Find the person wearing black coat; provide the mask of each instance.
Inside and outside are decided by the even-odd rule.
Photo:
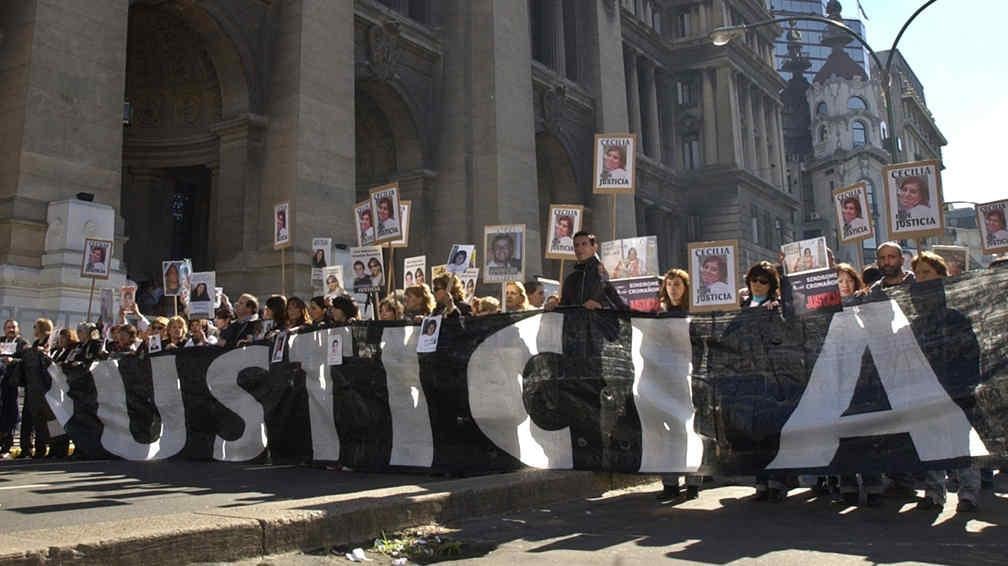
[[[561,295],[560,306],[582,306],[588,310],[607,309],[624,310],[628,308],[609,281],[608,274],[598,258],[596,236],[586,231],[581,231],[574,235],[574,249],[577,262],[572,273],[565,278]]]
[[[20,334],[18,323],[14,320],[6,320],[4,324],[4,333],[0,340],[0,349],[3,353],[0,357],[0,455],[8,453],[13,445],[14,433],[19,421],[18,394],[18,388],[20,384],[16,370],[24,349],[29,346],[27,342]]]

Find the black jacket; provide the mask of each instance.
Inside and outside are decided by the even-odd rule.
[[[600,303],[603,308],[611,309],[624,310],[628,308],[616,291],[608,281],[608,275],[604,267],[596,257],[592,257],[582,262],[575,264],[573,272],[565,278],[560,302],[560,306],[582,306],[587,300],[592,299]]]

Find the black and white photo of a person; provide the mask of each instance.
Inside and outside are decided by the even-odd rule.
[[[420,327],[421,333],[417,341],[417,352],[420,353],[436,352],[442,315],[436,315],[422,319]]]
[[[626,146],[620,145],[612,144],[604,146],[603,161],[603,166],[600,178],[601,184],[608,184],[614,181],[621,181],[629,182],[629,174],[626,168],[627,162],[627,155]]]
[[[521,263],[519,259],[514,258],[515,244],[515,238],[513,234],[507,233],[498,233],[493,237],[490,247],[487,252],[489,260],[485,266],[489,269],[503,269],[519,271],[521,268]]]
[[[368,264],[370,275],[371,286],[377,288],[384,287],[385,283],[382,263],[377,258],[373,257],[369,259]]]
[[[727,282],[727,263],[724,256],[716,255],[710,255],[703,258],[700,266],[701,278],[701,285],[698,292],[701,301],[705,301],[704,297],[729,294],[733,291]]]
[[[934,216],[934,212],[930,206],[930,193],[928,183],[922,176],[911,175],[900,178],[897,193],[898,207],[897,220],[903,220],[914,218],[925,218]]]
[[[289,232],[287,224],[287,217],[288,209],[285,203],[277,206],[275,213],[275,223],[276,229],[275,244],[279,245],[288,243],[289,239]]]
[[[469,267],[469,251],[464,247],[456,245],[453,248],[450,259],[445,269],[449,272],[460,275]],[[419,275],[417,285],[422,282]]]
[[[84,275],[99,276],[108,276],[107,253],[107,245],[102,242],[91,240],[86,240],[88,249],[86,251],[86,261],[84,267]]]
[[[182,277],[180,271],[180,266],[181,262],[175,261],[164,262],[163,283],[164,295],[169,296],[177,296],[181,294],[182,288]]]
[[[1008,227],[1006,227],[1006,220],[1005,213],[1003,208],[993,208],[985,212],[984,217],[984,224],[986,228],[986,239],[988,247],[1000,247],[1008,245]]]
[[[863,215],[859,197],[855,196],[850,196],[842,200],[841,205],[842,218],[844,223],[843,228],[843,235],[845,239],[868,232],[868,225],[866,220]]]
[[[359,259],[353,262],[354,280],[353,284],[355,291],[360,292],[361,289],[370,289],[372,280],[369,273],[367,273],[365,263]]]
[[[209,302],[211,299],[208,292],[207,284],[203,282],[196,283],[196,285],[190,297],[190,302],[200,302],[202,301]]]
[[[341,287],[339,279],[335,273],[329,273],[326,277],[325,281],[326,287],[326,291],[323,297],[327,300],[331,300],[336,297],[342,296],[346,294],[343,288]],[[356,271],[356,264],[355,269]]]
[[[326,262],[325,251],[320,248],[315,250],[313,255],[312,262],[312,268],[322,268],[326,267]]]

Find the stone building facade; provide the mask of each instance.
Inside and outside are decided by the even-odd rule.
[[[542,259],[543,220],[549,203],[584,203],[587,225],[603,238],[657,234],[662,266],[684,265],[687,241],[730,238],[742,240],[744,262],[776,257],[777,246],[793,236],[798,200],[785,191],[780,91],[784,84],[773,68],[774,27],[753,32],[743,41],[718,49],[706,37],[714,27],[766,19],[767,3],[755,0],[95,0],[85,3],[50,0],[16,0],[0,9],[0,254],[0,308],[22,322],[42,314],[69,322],[83,318],[90,282],[78,276],[83,237],[101,236],[116,240],[114,276],[101,287],[158,277],[161,259],[191,257],[196,270],[215,270],[224,289],[265,294],[279,290],[281,255],[271,248],[272,208],[276,202],[290,201],[294,247],[286,252],[287,292],[309,295],[310,239],[330,235],[336,243],[355,245],[350,209],[374,186],[395,180],[415,207],[410,247],[396,252],[397,259],[426,252],[432,265],[456,242],[480,242],[485,224],[525,223],[527,273],[559,277],[560,261]],[[638,132],[642,142],[638,195],[613,198],[591,194],[592,143],[594,132]],[[93,203],[77,199],[78,192],[93,195]]]

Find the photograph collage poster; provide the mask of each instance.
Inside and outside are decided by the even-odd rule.
[[[487,254],[484,266],[483,282],[488,283],[503,283],[509,281],[523,281],[525,270],[525,233],[526,227],[523,223],[509,225],[493,225],[485,226],[484,233],[484,248]]]
[[[207,272],[196,272],[191,275],[191,288],[189,300],[189,308],[190,318],[200,318],[212,320],[214,318],[215,286],[215,271],[209,271]]]
[[[547,231],[547,246],[545,251],[544,258],[548,259],[577,260],[574,252],[573,235],[581,230],[582,220],[584,207],[580,205],[558,204],[551,204],[549,208]]]
[[[688,243],[690,286],[690,312],[733,311],[739,309],[738,287],[740,280],[738,273],[738,240],[722,240],[714,241]]]
[[[868,203],[867,185],[863,181],[853,185],[836,189],[832,193],[838,229],[839,244],[852,244],[875,236],[870,214],[871,210]]]
[[[371,189],[370,194],[371,208],[374,214],[375,243],[391,242],[403,237],[400,205],[399,190],[397,182]]]
[[[130,283],[120,288],[120,304],[122,309],[125,314],[135,314],[137,309],[136,304],[136,294],[137,288],[136,283]]]
[[[165,296],[184,296],[188,293],[190,286],[190,277],[192,273],[191,261],[187,259],[182,260],[168,260],[162,262],[163,282],[163,290]]]
[[[426,269],[426,255],[404,258],[403,269],[403,289],[413,286],[426,283],[426,279],[425,275]]]
[[[785,244],[781,246],[781,251],[784,256],[784,266],[786,273],[790,275],[821,269],[828,268],[829,264],[825,237],[818,237]]]
[[[110,240],[86,238],[84,244],[81,266],[81,277],[88,277],[96,279],[108,279],[109,277],[112,256],[113,242]]]
[[[317,288],[323,282],[323,269],[328,265],[331,260],[332,254],[332,238],[316,237],[312,239],[312,249],[313,253],[311,263],[311,285]]]
[[[329,300],[346,294],[346,288],[344,280],[344,273],[343,266],[338,264],[327,266],[322,269],[323,277],[321,290],[320,291],[324,298]]]
[[[635,176],[637,135],[628,133],[614,133],[612,134],[596,134],[595,139],[593,192],[599,194],[632,194],[635,190],[636,181]]]
[[[460,276],[465,270],[474,265],[475,245],[465,244],[453,244],[450,251],[447,261],[444,267],[446,271]],[[435,272],[432,268],[431,278],[434,279],[443,273]]]
[[[358,247],[369,246],[375,244],[375,234],[372,209],[370,199],[356,204],[354,208],[354,217]]]
[[[460,282],[463,288],[463,296],[465,301],[469,301],[475,296],[476,283],[479,276],[479,268],[471,267],[467,269],[459,276]]]
[[[659,275],[657,244],[657,236],[642,236],[611,241],[602,243],[600,247],[600,258],[611,279]]]
[[[383,249],[379,246],[352,247],[350,251],[353,273],[353,293],[368,293],[382,291],[385,287],[385,283],[383,259]]]
[[[931,160],[898,164],[884,167],[883,178],[885,190],[886,215],[890,233],[890,239],[919,239],[942,234],[944,230],[943,201],[939,162]]]
[[[1008,208],[1008,200],[1000,200],[977,205],[976,209],[978,226],[981,232],[981,245],[984,254],[991,254],[1008,252],[1008,224],[1006,224],[1006,208]]]
[[[291,222],[289,202],[282,202],[275,205],[274,210],[274,236],[273,245],[274,249],[282,249],[291,246],[291,235],[290,224]]]
[[[968,248],[964,246],[948,245],[935,245],[931,247],[931,251],[945,260],[947,268],[948,276],[953,277],[960,275],[969,269],[969,255]]]

